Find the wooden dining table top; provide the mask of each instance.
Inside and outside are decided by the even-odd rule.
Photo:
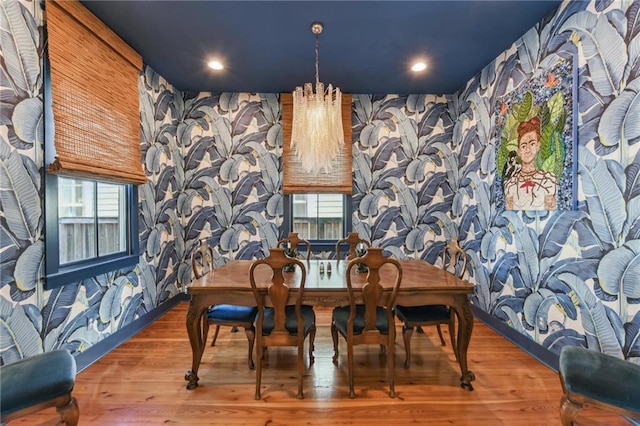
[[[413,291],[440,292],[463,294],[469,294],[473,292],[474,286],[445,270],[421,260],[399,260],[402,270],[402,282],[400,288],[401,292]],[[193,295],[197,294],[224,291],[250,290],[249,277],[249,269],[254,260],[231,260],[202,277],[194,280],[187,286],[187,292]],[[305,293],[322,292],[346,292],[346,282],[345,277],[348,261],[342,260],[311,260],[302,261],[306,269]],[[266,288],[271,278],[271,271],[267,266],[263,268],[256,268],[255,274],[257,286]],[[285,273],[285,282],[294,288],[298,285],[301,279],[301,271],[296,267],[293,272]],[[356,289],[366,282],[367,272],[357,273],[355,267],[351,270],[352,283]],[[392,268],[383,267],[380,272],[382,282],[392,284],[395,272]]]

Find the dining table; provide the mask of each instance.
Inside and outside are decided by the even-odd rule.
[[[453,349],[461,370],[460,382],[463,389],[473,390],[472,381],[476,379],[474,373],[467,368],[467,351],[471,337],[474,320],[469,297],[473,290],[473,285],[443,269],[421,260],[399,260],[402,270],[402,281],[397,295],[396,304],[407,306],[434,305],[448,305],[458,321],[456,345]],[[257,305],[249,280],[249,270],[253,260],[231,260],[201,277],[194,280],[185,288],[190,297],[186,320],[186,326],[192,352],[192,366],[185,374],[186,388],[190,390],[197,388],[199,379],[198,372],[207,337],[205,334],[208,309],[213,305],[228,304],[251,306]],[[305,283],[303,297],[303,304],[315,306],[330,307],[345,306],[349,304],[346,276],[348,261],[342,260],[309,260],[303,262],[305,266]],[[258,288],[264,288],[265,294],[268,285],[271,281],[271,269],[258,267],[255,271],[255,278]],[[292,291],[295,291],[301,280],[302,271],[296,267],[294,271],[285,273],[285,281]],[[351,271],[352,284],[357,295],[359,289],[366,283],[367,272],[360,272],[354,267]],[[381,268],[381,282],[393,282],[390,269]]]

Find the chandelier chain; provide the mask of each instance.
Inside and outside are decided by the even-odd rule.
[[[319,35],[317,32],[315,35],[315,68],[316,86],[319,82]]]

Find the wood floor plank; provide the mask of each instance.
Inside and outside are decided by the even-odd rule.
[[[185,326],[187,303],[182,303],[148,327],[78,375],[74,392],[80,406],[80,425],[257,425],[314,425],[323,424],[386,425],[422,424],[437,425],[558,425],[561,387],[556,373],[534,359],[481,323],[476,321],[468,354],[470,368],[476,375],[473,392],[464,391],[459,385],[460,371],[450,346],[441,347],[435,328],[427,328],[425,334],[414,333],[412,341],[412,363],[410,369],[404,369],[404,350],[399,325],[396,343],[396,399],[389,398],[385,361],[377,346],[357,346],[355,353],[355,399],[348,399],[346,344],[340,342],[341,355],[337,366],[332,363],[333,350],[329,326],[331,310],[317,308],[318,330],[316,338],[315,363],[305,372],[304,401],[296,398],[296,353],[294,348],[270,348],[263,372],[262,400],[254,401],[255,371],[247,369],[246,358],[247,342],[244,332],[230,333],[229,328],[222,328],[216,346],[205,349],[199,373],[201,385],[193,391],[186,390],[184,376],[191,363],[191,353]],[[578,417],[581,425],[629,425],[624,419],[589,407]],[[10,423],[46,426],[58,424],[56,412],[52,408]]]

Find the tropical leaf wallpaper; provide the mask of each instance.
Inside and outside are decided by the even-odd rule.
[[[557,12],[534,27],[453,95],[354,95],[352,111],[353,135],[353,228],[400,258],[423,259],[438,266],[446,240],[458,237],[470,260],[464,276],[476,285],[473,304],[541,346],[558,354],[563,345],[579,345],[640,362],[640,45],[640,2],[564,2]],[[140,263],[132,270],[120,270],[44,292],[44,240],[42,88],[43,10],[39,1],[3,0],[0,7],[0,34],[2,38],[0,150],[0,355],[2,364],[63,346],[80,353],[183,291],[192,274],[188,260],[199,239],[207,238],[214,247],[217,265],[234,258],[261,258],[283,232],[281,177],[282,127],[278,94],[182,93],[147,66],[139,79],[142,158],[149,182],[139,187]],[[532,75],[577,56],[578,100],[578,209],[548,212],[502,211],[496,208],[496,102],[514,89],[526,86]]]

